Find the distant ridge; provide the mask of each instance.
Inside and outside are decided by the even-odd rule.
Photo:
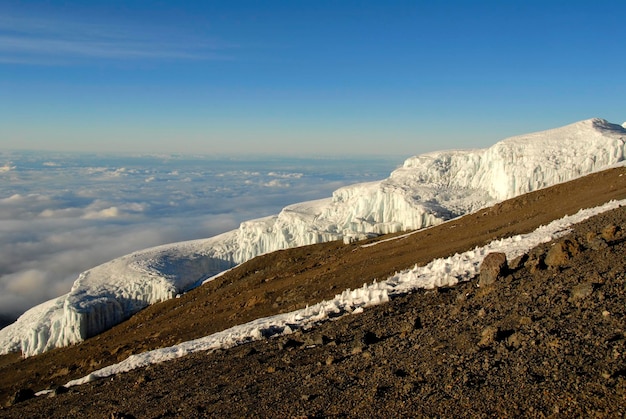
[[[508,138],[487,149],[479,150],[437,152],[411,157],[386,180],[348,186],[335,191],[331,198],[288,206],[278,215],[242,223],[239,229],[207,239],[172,244],[139,251],[108,262],[82,273],[74,284],[70,293],[42,304],[28,311],[12,325],[0,330],[0,353],[20,351],[27,356],[79,342],[113,326],[149,304],[171,298],[222,271],[259,255],[280,249],[335,240],[349,241],[373,235],[423,228],[509,198],[569,180],[622,163],[624,159],[625,128],[602,119],[594,118],[555,129]]]

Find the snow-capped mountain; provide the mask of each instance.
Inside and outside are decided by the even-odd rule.
[[[34,307],[19,318],[17,322],[0,331],[0,354],[21,350],[26,357],[54,348],[73,344],[103,331],[150,304],[170,298],[227,269],[261,254],[285,248],[342,239],[347,242],[367,236],[427,227],[505,199],[568,180],[623,162],[626,128],[600,119],[590,119],[556,129],[508,138],[487,149],[429,153],[409,158],[385,180],[345,187],[334,192],[330,198],[287,206],[277,215],[242,223],[238,229],[207,239],[165,245],[133,253],[98,266],[81,274],[68,294]]]

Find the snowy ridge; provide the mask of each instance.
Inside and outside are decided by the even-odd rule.
[[[170,298],[225,270],[259,255],[280,249],[342,239],[347,242],[373,235],[424,228],[512,197],[610,167],[624,161],[625,128],[600,119],[590,119],[556,129],[509,138],[483,150],[437,152],[411,157],[385,180],[354,185],[338,189],[330,198],[287,206],[277,215],[245,222],[237,229],[212,238],[171,244],[141,251],[116,259],[82,273],[68,294],[33,308],[20,317],[16,323],[0,330],[0,354],[20,350],[27,357],[53,348],[72,344],[104,331],[147,305]]]
[[[355,290],[347,290],[337,295],[332,300],[324,301],[304,309],[259,319],[201,338],[165,348],[158,349],[134,355],[117,364],[111,365],[91,373],[85,377],[68,382],[65,387],[79,385],[102,378],[178,358],[195,352],[225,349],[250,341],[283,334],[289,334],[298,329],[311,327],[330,318],[348,314],[358,314],[366,307],[386,302],[391,298],[422,288],[431,289],[436,287],[457,285],[460,281],[467,281],[479,273],[480,264],[486,255],[492,252],[504,252],[509,260],[525,254],[538,245],[558,238],[567,234],[571,225],[581,222],[594,215],[626,205],[626,200],[610,202],[595,208],[581,210],[576,214],[557,220],[530,233],[497,240],[484,246],[445,258],[432,260],[429,264],[400,272],[384,281],[367,285]],[[53,390],[40,392],[44,394]]]

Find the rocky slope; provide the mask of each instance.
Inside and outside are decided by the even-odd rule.
[[[107,417],[116,412],[142,417],[339,416],[345,417],[456,416],[611,416],[624,413],[624,277],[624,249],[625,211],[621,208],[581,225],[565,244],[547,245],[530,253],[528,260],[511,263],[513,269],[492,286],[477,288],[475,281],[452,288],[408,295],[355,316],[344,317],[313,330],[212,354],[201,354],[78,387],[57,396],[26,401],[0,411],[1,417]],[[0,385],[7,403],[20,388],[53,388],[98,367],[142,350],[204,335],[253,318],[295,308],[336,294],[339,290],[389,275],[394,271],[482,244],[493,239],[531,230],[555,218],[626,195],[626,170],[621,167],[523,196],[408,237],[365,248],[335,242],[279,252],[257,258],[181,298],[151,307],[111,331],[75,346],[22,360],[12,356],[0,357]]]

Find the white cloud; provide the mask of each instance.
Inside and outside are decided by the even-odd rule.
[[[5,198],[0,199],[0,203],[5,203],[18,202],[24,199],[24,197],[20,194],[17,193]]]
[[[34,269],[29,269],[18,273],[6,276],[4,279],[7,283],[6,288],[7,291],[20,294],[30,294],[32,295],[41,293],[45,288],[47,280],[47,273]]]
[[[0,307],[2,307],[0,314],[10,317],[24,310],[24,307],[29,307],[63,294],[63,292],[59,293],[55,286],[56,283],[50,281],[50,277],[47,272],[36,269],[27,269],[8,275],[0,276]]]
[[[288,173],[274,172],[270,172],[269,171],[268,176],[280,178],[294,178],[298,179],[304,177],[303,173]]]
[[[81,217],[83,212],[80,208],[63,208],[61,209],[45,209],[40,213],[40,217],[49,218],[60,218],[77,217]]]
[[[113,206],[113,207],[106,208],[101,210],[95,211],[86,212],[83,216],[83,218],[88,219],[97,219],[110,218],[114,218],[118,217],[122,215],[117,207]]]
[[[276,188],[288,188],[292,185],[290,183],[282,181],[277,179],[273,179],[273,180],[264,183],[263,186],[267,187]]]

